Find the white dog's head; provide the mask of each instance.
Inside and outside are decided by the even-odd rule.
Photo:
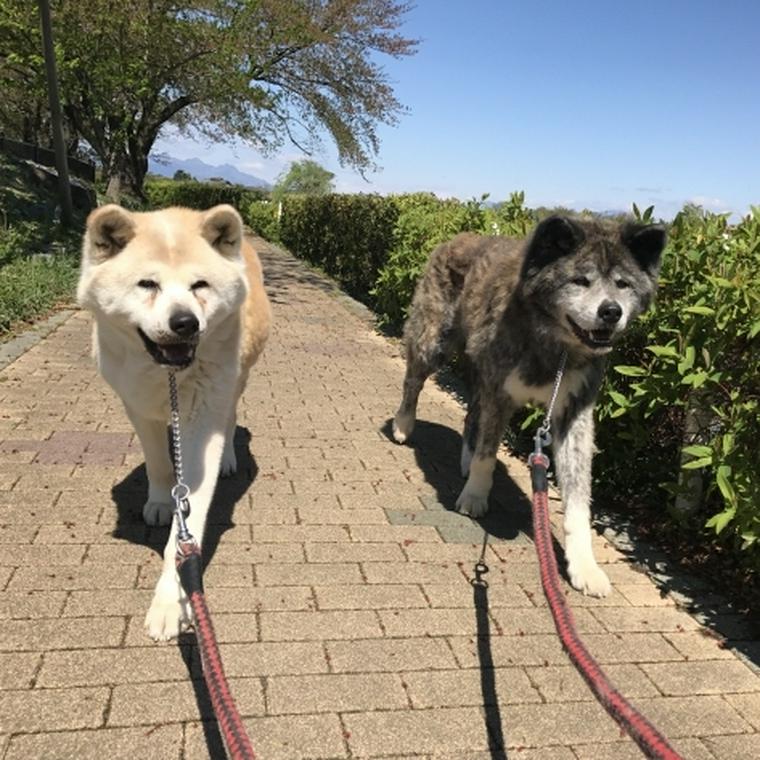
[[[107,205],[92,212],[87,221],[78,294],[79,303],[114,328],[131,336],[139,336],[149,354],[157,363],[178,368],[187,367],[193,362],[198,345],[208,333],[239,309],[248,292],[241,252],[243,229],[241,218],[231,206],[221,205],[204,212],[175,208],[146,213],[130,212],[117,205]]]

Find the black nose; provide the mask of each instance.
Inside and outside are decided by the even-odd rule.
[[[199,323],[195,315],[188,311],[178,311],[171,315],[169,322],[170,329],[177,335],[184,338],[189,338],[196,334],[199,328]]]
[[[603,301],[598,310],[598,315],[604,323],[611,326],[616,324],[620,319],[622,315],[622,310],[620,306],[616,301]]]

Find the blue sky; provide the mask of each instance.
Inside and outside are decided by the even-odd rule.
[[[744,213],[750,204],[760,204],[760,3],[756,0],[641,0],[635,2],[616,0],[489,0],[420,0],[407,16],[402,33],[421,40],[417,55],[400,60],[383,61],[400,101],[409,109],[396,127],[381,127],[380,170],[363,180],[356,172],[340,168],[334,148],[328,141],[313,157],[336,174],[336,189],[347,192],[398,192],[425,190],[464,199],[490,192],[491,200],[503,200],[513,190],[525,190],[528,205],[561,205],[599,210],[654,204],[656,215],[669,218],[687,201],[695,201],[712,210]],[[155,148],[180,158],[198,157],[212,164],[228,163],[270,181],[302,154],[290,146],[270,158],[242,145],[199,144],[167,134]]]

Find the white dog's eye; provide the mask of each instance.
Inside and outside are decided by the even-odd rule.
[[[573,284],[584,287],[589,287],[591,281],[587,277],[583,276],[574,277],[571,281]]]
[[[618,279],[615,281],[615,285],[620,289],[624,289],[630,287],[630,285],[626,280],[622,279]]]
[[[191,290],[195,291],[196,290],[204,288],[208,288],[209,286],[208,282],[204,280],[198,280],[191,285]]]
[[[141,288],[148,290],[154,291],[159,289],[159,285],[156,281],[148,279],[145,279],[138,281],[137,285]]]

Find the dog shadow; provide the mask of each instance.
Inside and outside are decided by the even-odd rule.
[[[408,444],[414,451],[416,462],[426,481],[435,491],[438,508],[448,513],[456,513],[456,500],[466,481],[460,471],[461,435],[450,428],[433,422],[417,420]],[[471,580],[476,629],[476,637],[485,725],[489,741],[489,750],[492,760],[506,760],[507,756],[495,680],[495,667],[491,647],[487,574],[490,570],[484,561],[476,563]],[[493,484],[489,499],[489,511],[482,517],[474,520],[483,530],[483,546],[491,537],[513,541],[523,535],[533,540],[531,501],[509,475],[504,463],[497,460],[494,472]],[[553,537],[554,550],[563,577],[567,580],[564,549]],[[387,420],[381,431],[392,442],[392,420]],[[462,526],[467,526],[472,519],[462,515]]]
[[[202,552],[204,570],[211,561],[224,533],[234,526],[233,516],[236,505],[254,481],[258,473],[258,466],[249,449],[251,434],[246,428],[238,426],[235,431],[234,444],[237,462],[237,472],[232,476],[218,480],[203,539]],[[147,495],[148,483],[143,463],[112,488],[111,495],[117,509],[117,521],[112,536],[151,548],[162,556],[169,537],[169,527],[153,527],[145,525],[142,515],[142,507]],[[210,760],[223,760],[227,757],[219,730],[214,716],[210,697],[203,676],[194,633],[182,633],[177,640],[177,646],[192,683]]]

